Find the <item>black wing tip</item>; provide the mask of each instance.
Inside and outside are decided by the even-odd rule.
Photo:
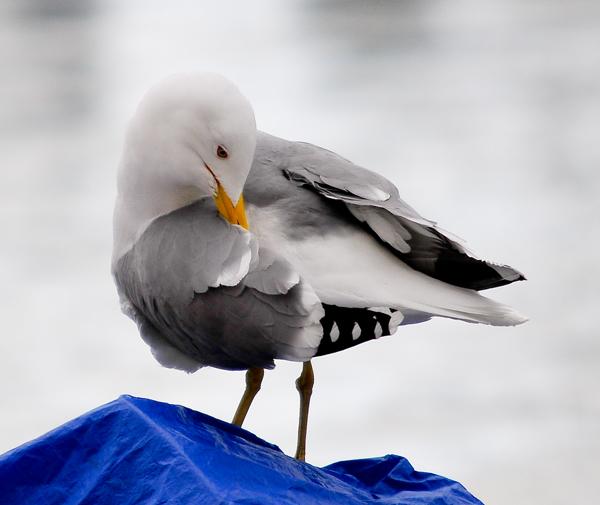
[[[504,286],[515,282],[528,280],[527,279],[524,274],[517,270],[507,265],[498,265],[487,262],[483,262],[489,269],[490,275],[481,278],[473,283],[473,286],[467,286],[478,291]]]
[[[325,314],[321,321],[323,329],[323,337],[314,357],[322,356],[345,350],[368,341],[374,340],[380,337],[389,335],[395,330],[395,326],[391,325],[391,316],[394,310],[389,308],[389,314],[366,307],[347,307],[324,304]]]
[[[445,282],[461,287],[479,291],[503,286],[518,281],[526,280],[526,277],[519,271],[507,265],[496,264],[472,257],[460,251],[452,249],[442,250],[435,264],[433,276]]]

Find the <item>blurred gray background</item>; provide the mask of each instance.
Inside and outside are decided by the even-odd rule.
[[[119,307],[109,270],[115,173],[127,121],[146,87],[170,72],[198,70],[219,71],[236,82],[254,105],[259,128],[286,138],[315,142],[388,177],[397,184],[403,197],[425,215],[465,239],[476,253],[521,268],[530,281],[487,293],[529,315],[532,321],[518,328],[495,328],[441,320],[402,329],[395,335],[314,362],[317,379],[309,427],[308,460],[315,464],[394,453],[406,456],[419,469],[457,478],[485,502],[517,505],[595,502],[600,471],[600,343],[597,319],[600,192],[600,2],[595,0],[267,1],[73,1],[5,0],[0,5],[0,185],[1,225],[0,453],[123,393],[181,404],[229,420],[242,390],[243,374],[206,369],[191,376],[159,367]],[[283,362],[267,376],[246,427],[290,453],[294,450],[298,399],[293,383],[300,366]]]

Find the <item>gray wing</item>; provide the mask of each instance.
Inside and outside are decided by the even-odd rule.
[[[475,257],[465,246],[461,240],[440,229],[435,222],[422,217],[418,212],[400,198],[397,188],[384,177],[356,165],[332,152],[307,143],[290,142],[262,133],[258,138],[257,154],[258,162],[263,164],[276,162],[287,177],[298,185],[307,187],[323,197],[340,203],[375,236],[405,262],[417,270],[438,279],[457,286],[478,290],[500,286],[525,278],[520,272],[507,265],[498,265]]]
[[[268,250],[259,250],[254,236],[237,226],[232,226],[217,215],[214,205],[208,198],[155,220],[130,250],[117,262],[114,273],[125,311],[136,321],[143,337],[152,347],[154,355],[163,365],[191,371],[205,365],[228,369],[243,369],[251,367],[273,368],[275,358],[304,361],[315,355],[322,333],[320,322],[324,310],[316,295],[285,260]]]

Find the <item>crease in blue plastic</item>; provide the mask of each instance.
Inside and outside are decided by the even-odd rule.
[[[482,503],[457,482],[434,474],[415,471],[406,459],[396,455],[340,462],[319,468],[286,456],[275,446],[238,427],[184,407],[125,395],[65,424],[41,437],[0,456],[0,501],[3,505],[22,504],[121,504],[278,504],[326,505],[331,504],[473,505]]]

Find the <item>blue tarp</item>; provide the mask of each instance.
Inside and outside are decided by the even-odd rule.
[[[0,504],[11,504],[171,504],[320,504],[450,504],[455,505],[482,504],[458,483],[440,476],[415,471],[406,459],[393,455],[377,458],[338,462],[323,468],[318,468],[285,455],[275,446],[240,428],[187,408],[129,396],[122,396],[0,457]]]

